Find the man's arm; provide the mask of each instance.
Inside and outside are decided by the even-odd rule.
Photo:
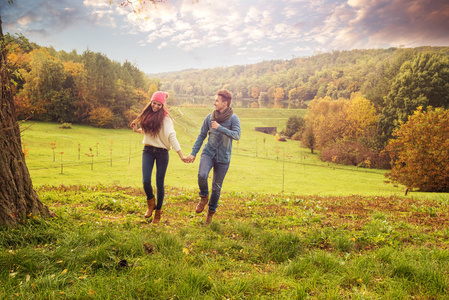
[[[196,157],[196,155],[199,151],[204,141],[205,140],[210,129],[210,115],[208,115],[203,122],[200,132],[189,156],[190,157],[191,156]]]

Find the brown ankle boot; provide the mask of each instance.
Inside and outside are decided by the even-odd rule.
[[[154,224],[158,224],[160,222],[161,214],[161,209],[159,210],[156,209],[155,211],[155,215],[153,220],[152,223]]]
[[[196,208],[196,213],[201,213],[204,209],[204,208],[208,202],[209,200],[208,196],[201,196],[200,195],[201,199]]]
[[[147,204],[148,208],[144,216],[146,217],[144,218],[148,218],[151,217],[152,214],[154,209],[155,209],[156,205],[155,204],[155,199],[153,196],[153,198],[148,200],[147,198]]]
[[[206,216],[205,225],[206,226],[207,226],[212,222],[213,214],[214,216],[215,212],[213,212],[209,210],[208,211]]]

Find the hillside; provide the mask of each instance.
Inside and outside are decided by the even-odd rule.
[[[251,102],[258,101],[260,97],[268,96],[265,104],[268,108],[274,104],[273,88],[282,88],[283,92],[282,101],[284,107],[289,106],[289,99],[294,102],[295,107],[305,107],[300,105],[315,98],[328,96],[334,99],[350,97],[351,93],[359,91],[375,104],[379,111],[383,106],[383,97],[388,94],[393,80],[399,72],[404,62],[412,60],[420,53],[437,53],[445,57],[449,57],[449,47],[421,47],[413,48],[368,49],[345,51],[335,51],[331,53],[320,53],[310,57],[282,60],[266,61],[255,64],[196,70],[187,70],[176,72],[153,74],[149,75],[160,79],[163,90],[171,90],[176,97],[173,101],[178,104],[188,101],[206,103],[217,89],[223,87],[228,88],[237,100],[234,106],[249,107]],[[296,89],[296,95],[289,95],[292,89]]]

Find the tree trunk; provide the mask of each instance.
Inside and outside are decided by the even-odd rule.
[[[13,98],[11,87],[10,78],[7,66],[7,53],[4,35],[3,37],[1,15],[0,17],[0,94],[1,98],[0,103],[0,225],[7,225],[14,226],[21,220],[31,215],[40,215],[46,217],[54,215],[49,210],[39,199],[37,194],[33,188],[31,178],[25,162],[25,156],[22,150],[20,130],[15,113]]]

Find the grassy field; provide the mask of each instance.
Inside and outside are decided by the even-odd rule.
[[[258,193],[306,195],[376,195],[381,196],[404,195],[404,187],[385,183],[384,170],[377,170],[323,163],[307,149],[301,148],[296,141],[276,142],[274,136],[254,131],[254,127],[277,127],[279,131],[284,128],[288,117],[295,114],[305,114],[302,110],[235,109],[242,123],[242,139],[234,144],[231,165],[222,190],[235,192],[248,191]],[[75,125],[70,129],[61,129],[59,124],[49,123],[24,123],[22,127],[22,139],[28,154],[27,163],[34,185],[71,185],[75,184],[92,185],[102,184],[137,187],[141,186],[141,163],[142,137],[128,129],[101,129]],[[172,108],[178,138],[185,154],[189,154],[205,116],[211,110],[207,108]],[[183,164],[174,152],[170,150],[171,158],[165,184],[173,187],[194,189],[197,185],[196,181],[199,159],[192,164]],[[447,199],[449,194],[415,193],[409,193],[409,197],[440,199]]]
[[[210,227],[204,227],[204,215],[194,213],[198,197],[196,178],[198,163],[184,165],[172,150],[166,182],[166,196],[160,225],[154,225],[144,217],[145,199],[141,185],[141,136],[129,130],[110,130],[73,125],[71,129],[61,129],[58,124],[40,123],[22,123],[22,140],[27,153],[27,163],[36,189],[42,201],[56,214],[55,218],[45,220],[33,215],[16,228],[0,228],[0,299],[448,299],[449,269],[449,194],[411,193],[404,197],[404,188],[384,183],[383,170],[372,170],[324,163],[296,142],[276,142],[273,136],[253,131],[254,127],[265,126],[283,128],[289,116],[299,111],[242,109],[237,111],[242,123],[242,139],[234,145],[231,167],[226,178],[218,210]],[[189,154],[204,117],[211,110],[203,108],[174,108],[172,112],[177,132],[185,154]]]
[[[22,140],[27,150],[27,164],[40,199],[56,214],[55,218],[47,219],[31,216],[16,228],[0,228],[0,299],[364,299],[449,299],[449,194],[411,192],[404,197],[404,188],[384,183],[384,171],[322,163],[306,149],[300,148],[297,142],[276,142],[273,136],[255,132],[253,127],[266,126],[283,128],[288,116],[299,112],[286,110],[242,110],[235,110],[241,119],[243,130],[241,142],[235,143],[230,170],[225,181],[218,209],[210,226],[204,227],[204,214],[194,213],[198,198],[196,179],[198,163],[184,165],[172,151],[166,182],[166,195],[160,225],[153,225],[152,218],[144,219],[145,199],[141,183],[141,136],[129,130],[108,130],[73,125],[71,129],[60,129],[58,124],[38,123],[22,123]],[[204,117],[210,110],[202,108],[175,108],[172,112],[183,151],[188,155]]]
[[[168,188],[160,225],[151,225],[151,219],[142,218],[145,210],[142,189],[105,186],[73,186],[69,187],[40,187],[37,192],[58,218],[45,220],[32,216],[20,226],[12,229],[0,228],[0,299],[7,299],[448,299],[449,269],[449,212],[448,201],[418,200],[414,198],[370,196],[286,196],[239,192],[224,193],[213,222],[208,228],[203,226],[204,214],[195,215],[196,191],[173,188]]]

